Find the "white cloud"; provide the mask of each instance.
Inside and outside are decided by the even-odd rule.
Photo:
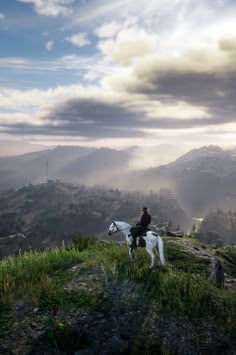
[[[0,57],[0,68],[6,70],[10,69],[34,73],[41,72],[41,73],[50,71],[54,72],[57,71],[78,70],[83,71],[87,71],[91,69],[96,70],[100,72],[106,73],[108,72],[106,67],[100,65],[99,58],[95,57],[89,57],[73,55],[66,55],[57,59],[45,60],[32,60],[27,58],[15,57]]]
[[[87,36],[87,33],[80,32],[80,33],[75,34],[69,37],[66,37],[66,41],[70,42],[71,43],[76,46],[81,47],[85,46],[90,44],[90,41]]]
[[[94,71],[91,70],[89,71],[83,76],[85,80],[89,81],[93,81],[99,78],[100,77],[98,73]]]
[[[42,15],[55,17],[61,15],[68,15],[72,14],[72,9],[68,6],[70,5],[75,1],[73,0],[17,0],[17,1],[25,3],[33,4],[35,10],[38,14]]]
[[[4,14],[0,12],[0,21],[5,19],[5,15]]]
[[[140,28],[136,27],[120,30],[115,40],[110,40],[100,41],[98,44],[98,48],[107,56],[114,61],[122,64],[127,65],[131,63],[133,59],[139,57],[143,57],[155,51],[155,40],[153,35],[149,34],[144,30]]]
[[[60,78],[65,77],[68,71],[75,71],[74,80],[80,78],[96,84],[88,86],[71,85],[43,90],[0,90],[0,106],[3,112],[8,111],[7,119],[12,122],[30,122],[43,124],[43,119],[51,109],[63,101],[72,98],[100,99],[103,103],[124,107],[129,112],[138,111],[144,120],[155,121],[167,120],[171,125],[174,120],[178,123],[170,133],[171,128],[154,128],[153,132],[157,135],[179,137],[189,134],[191,123],[185,126],[185,122],[193,120],[195,125],[197,118],[202,125],[203,120],[210,121],[213,113],[209,109],[212,104],[206,100],[202,103],[196,100],[185,102],[186,97],[175,96],[178,86],[177,79],[173,88],[169,83],[164,81],[165,77],[192,77],[222,76],[227,78],[229,73],[235,72],[235,28],[232,7],[222,7],[230,1],[219,0],[215,3],[209,0],[137,0],[94,0],[77,2],[72,15],[72,0],[17,0],[32,5],[37,13],[48,16],[71,15],[59,21],[67,41],[79,47],[91,44],[87,34],[97,34],[99,52],[88,57],[81,57],[74,55],[68,55],[54,60],[38,61],[22,58],[0,58],[0,67],[4,69],[14,69],[24,71],[27,75],[57,71]],[[206,131],[212,129],[213,125],[191,128],[191,135],[199,139],[199,134],[211,137]],[[216,85],[216,92],[223,104],[230,93]],[[48,36],[46,47],[48,51],[52,49],[53,43]],[[232,127],[228,124],[222,132],[221,137],[229,132]],[[159,89],[163,83],[167,85],[160,96]],[[0,121],[4,123],[4,114],[0,114]],[[70,36],[67,32],[69,28],[75,34]]]
[[[53,47],[54,43],[54,42],[55,41],[51,40],[47,42],[46,45],[46,49],[49,51],[51,51]]]
[[[135,59],[136,60],[132,67],[127,70],[118,71],[105,76],[102,81],[103,85],[107,90],[111,89],[116,92],[127,92],[131,93],[138,92],[154,92],[158,91],[158,80],[165,76],[194,74],[198,75],[217,75],[229,73],[236,73],[236,64],[235,60],[236,48],[236,37],[231,37],[220,40],[214,48],[191,49],[185,50],[177,56],[171,55],[161,58],[156,53]],[[224,93],[219,92],[218,95],[223,97]]]
[[[115,36],[119,30],[120,30],[122,26],[121,24],[116,22],[117,21],[113,21],[111,22],[105,23],[101,26],[95,29],[94,33],[99,37],[102,38],[107,38]]]

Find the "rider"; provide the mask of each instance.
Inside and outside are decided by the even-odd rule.
[[[131,228],[131,232],[133,239],[133,243],[135,247],[136,245],[136,239],[138,235],[142,235],[143,234],[148,230],[148,226],[151,222],[151,216],[148,212],[148,211],[147,207],[143,207],[143,214],[141,217],[140,222],[136,224],[136,226]]]

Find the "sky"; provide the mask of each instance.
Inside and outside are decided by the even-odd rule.
[[[140,147],[163,144],[187,144],[193,147],[214,144],[228,148],[236,145],[236,1],[232,0],[84,0],[0,0],[0,142],[26,142],[50,146],[63,145],[103,146],[121,148],[136,145]]]

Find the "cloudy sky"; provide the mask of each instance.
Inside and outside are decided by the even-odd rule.
[[[227,147],[236,145],[236,0],[230,0],[67,0],[0,0],[0,140],[21,141],[51,145],[67,144],[119,147],[134,145],[154,145],[162,143],[189,144],[193,146],[216,144]]]

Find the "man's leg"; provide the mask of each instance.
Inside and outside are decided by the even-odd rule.
[[[135,226],[136,227],[132,227],[130,231],[132,235],[133,239],[133,247],[137,247],[137,241],[138,231],[139,227]]]

